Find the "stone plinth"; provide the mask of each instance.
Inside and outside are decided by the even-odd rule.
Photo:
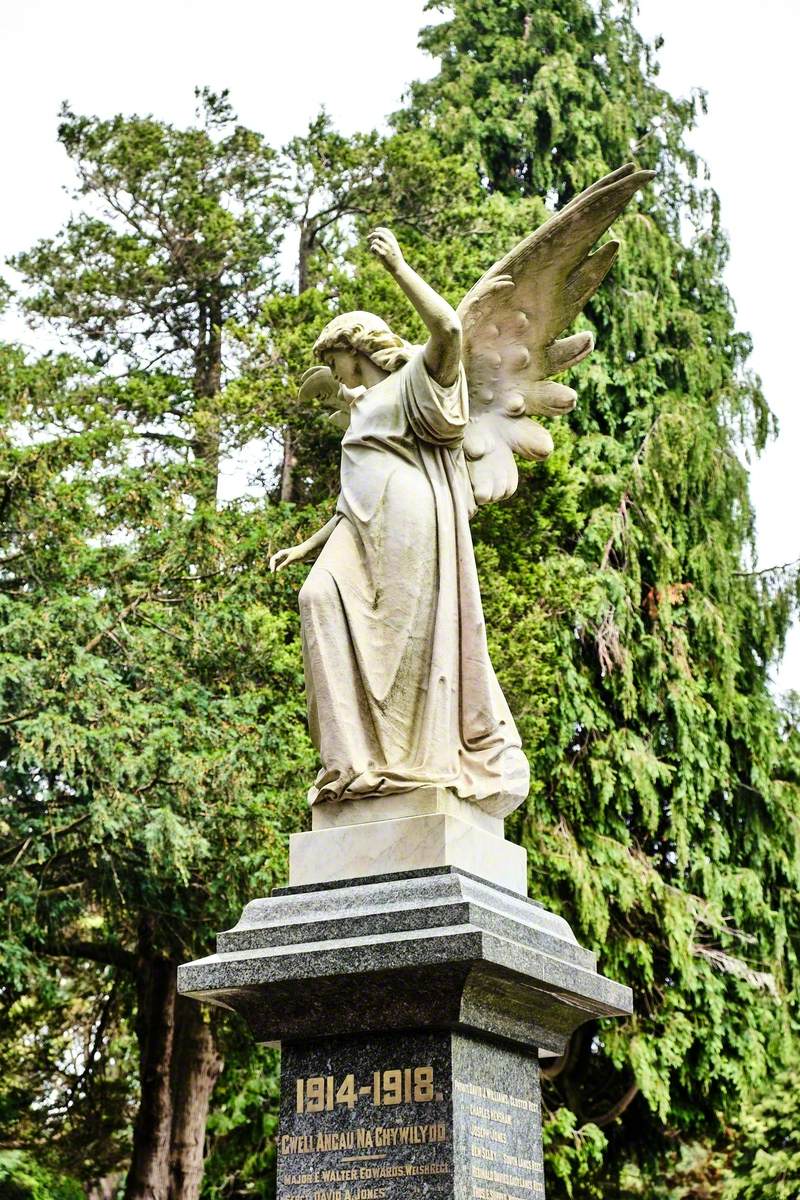
[[[179,987],[183,993],[230,1008],[244,1017],[259,1042],[415,1028],[457,1028],[562,1053],[569,1035],[586,1019],[630,1012],[631,992],[597,974],[595,956],[579,946],[566,922],[535,903],[456,869],[443,868],[307,887],[288,887],[247,905],[237,926],[218,936],[216,955],[179,967]]]
[[[486,811],[477,804],[461,800],[450,790],[438,784],[425,787],[421,786],[407,792],[369,798],[362,800],[350,800],[328,803],[317,803],[311,807],[311,831],[437,814],[446,814],[479,828],[499,838],[504,838],[504,819]]]
[[[491,1191],[519,1200],[543,1193],[538,1056],[562,1053],[573,1030],[589,1019],[630,1013],[631,991],[597,974],[595,956],[578,944],[567,923],[531,900],[451,866],[308,886],[291,886],[247,905],[237,926],[218,936],[216,955],[179,967],[179,991],[240,1013],[259,1042],[282,1043],[282,1089],[278,1171],[278,1200],[485,1200]]]
[[[504,839],[503,819],[484,812],[478,805],[465,802],[443,787],[418,788],[404,795],[315,805],[312,809],[312,831],[290,835],[290,885],[295,886],[377,875],[389,862],[396,873],[451,865],[523,895],[527,894],[527,863],[525,850]]]

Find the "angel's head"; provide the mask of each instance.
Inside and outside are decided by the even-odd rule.
[[[371,386],[380,379],[402,367],[412,356],[414,348],[393,332],[381,318],[365,311],[355,311],[339,315],[326,325],[314,345],[314,352],[318,359],[328,366],[339,381],[347,387]]]

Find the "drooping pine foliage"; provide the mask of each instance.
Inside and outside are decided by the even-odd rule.
[[[658,88],[654,55],[636,35],[630,4],[597,7],[586,0],[456,0],[450,17],[422,35],[441,67],[432,81],[414,86],[391,134],[341,138],[323,116],[279,154],[236,123],[224,98],[205,93],[201,125],[181,132],[150,118],[63,118],[62,140],[77,168],[86,217],[22,257],[28,309],[72,339],[74,355],[31,362],[11,346],[0,356],[0,564],[3,923],[0,1150],[12,1121],[49,1165],[85,1182],[124,1175],[141,1094],[143,996],[136,970],[202,953],[245,901],[283,879],[287,835],[305,821],[303,796],[314,766],[305,726],[295,597],[304,571],[268,578],[268,554],[324,521],[335,489],[339,442],[324,412],[292,401],[320,324],[340,308],[373,308],[414,341],[422,332],[405,301],[358,240],[371,224],[393,224],[412,262],[454,303],[499,255],[582,187],[630,157],[658,172],[657,182],[615,226],[621,256],[580,322],[596,331],[597,350],[569,379],[580,395],[576,413],[552,426],[557,450],[546,464],[525,466],[515,500],[482,511],[473,523],[492,653],[532,762],[533,793],[508,828],[529,850],[531,895],[564,914],[607,972],[635,988],[634,1020],[586,1028],[547,1073],[549,1195],[679,1197],[702,1171],[709,1189],[754,1168],[745,1133],[729,1153],[720,1127],[781,1057],[792,1056],[800,871],[796,719],[785,725],[766,686],[789,620],[793,582],[749,571],[752,528],[745,455],[763,445],[770,421],[721,277],[727,250],[716,202],[684,140],[703,100],[677,101]],[[226,1060],[210,1109],[205,1196],[269,1195],[275,1108],[274,1058],[253,1049],[237,1026],[213,1025],[213,1053]],[[262,464],[263,500],[213,508],[223,455],[255,436],[283,444],[283,457]],[[294,279],[276,284],[280,236],[300,244]],[[781,1116],[766,1105],[753,1120],[779,1157]]]
[[[601,953],[605,971],[633,985],[638,1009],[633,1022],[592,1031],[553,1080],[551,1099],[603,1124],[640,1089],[613,1138],[629,1154],[631,1137],[652,1144],[662,1123],[701,1129],[761,1075],[787,1033],[781,1002],[796,988],[795,909],[799,872],[796,788],[779,782],[784,769],[779,716],[767,689],[767,668],[781,649],[792,591],[747,571],[753,526],[742,448],[762,446],[770,420],[756,380],[747,375],[748,337],[735,329],[733,306],[721,279],[727,252],[715,195],[699,181],[684,139],[698,111],[699,98],[679,103],[657,87],[652,56],[632,26],[632,5],[593,7],[581,0],[537,4],[462,0],[452,18],[427,30],[422,41],[443,63],[434,80],[416,86],[396,126],[429,128],[447,152],[471,158],[485,191],[518,205],[537,192],[561,202],[629,156],[657,171],[657,183],[612,231],[622,244],[619,261],[584,315],[599,347],[570,380],[579,392],[578,410],[558,431],[556,453],[546,466],[527,470],[513,503],[483,512],[475,523],[495,660],[518,717],[537,782],[517,829],[531,856],[531,894],[559,908]]]

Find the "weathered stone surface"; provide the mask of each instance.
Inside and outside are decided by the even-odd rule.
[[[469,291],[455,312],[407,263],[395,235],[385,227],[373,230],[367,241],[426,326],[425,346],[413,347],[376,315],[359,309],[329,320],[313,347],[321,366],[309,368],[301,380],[300,397],[334,407],[337,425],[345,429],[336,515],[300,545],[277,550],[269,564],[276,571],[296,561],[315,560],[299,595],[310,732],[323,766],[308,795],[312,805],[400,796],[419,786],[444,786],[493,817],[503,817],[519,806],[529,793],[529,769],[515,724],[491,663],[469,522],[477,506],[512,496],[519,482],[515,456],[541,460],[553,450],[552,435],[531,415],[568,413],[576,393],[550,379],[591,352],[593,336],[584,332],[554,341],[573,321],[610,268],[619,245],[609,240],[592,255],[593,246],[652,174],[629,164],[597,181],[508,252]]]
[[[308,886],[290,886],[247,905],[237,926],[219,935],[217,955],[178,968],[180,991],[229,1008],[244,1016],[257,1040],[281,1042],[282,1054],[277,1200],[533,1200],[544,1195],[538,1055],[563,1052],[570,1033],[586,1019],[630,1012],[631,991],[598,975],[595,956],[578,944],[566,921],[521,895],[450,866]]]
[[[377,874],[387,862],[398,872],[444,866],[458,867],[524,895],[527,890],[527,858],[523,848],[502,838],[502,821],[494,819],[501,829],[499,836],[446,811],[354,824],[339,824],[290,836],[290,884],[303,885]],[[339,809],[350,803],[346,801],[314,808]],[[487,821],[494,820],[475,807],[470,806]],[[378,802],[363,801],[364,807]],[[469,807],[461,801],[460,808]]]
[[[453,791],[445,787],[432,785],[419,787],[410,791],[365,799],[346,799],[341,801],[317,804],[311,807],[312,831],[402,818],[444,813],[484,830],[498,838],[504,838],[504,822],[502,818],[494,816],[475,804],[461,800]]]
[[[533,1055],[450,1032],[409,1032],[401,1036],[379,1035],[283,1044],[277,1180],[277,1200],[447,1200],[501,1193],[513,1200],[530,1200],[544,1193],[541,1139],[538,1063]]]
[[[180,991],[240,1012],[260,1042],[399,1030],[448,1028],[560,1053],[573,1029],[592,1017],[624,1014],[631,1010],[631,991],[598,975],[594,956],[579,946],[566,923],[532,901],[455,869],[443,868],[314,887],[290,887],[248,905],[236,927],[218,936],[218,954],[179,968]]]

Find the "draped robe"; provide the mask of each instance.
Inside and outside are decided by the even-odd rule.
[[[311,803],[382,796],[437,783],[499,816],[521,804],[528,790],[528,769],[516,727],[490,663],[469,522],[474,503],[461,442],[470,411],[463,368],[453,387],[442,387],[428,374],[421,350],[403,367],[367,391],[356,401],[342,446],[341,487],[335,527],[299,593],[310,731],[324,765],[308,796]]]

